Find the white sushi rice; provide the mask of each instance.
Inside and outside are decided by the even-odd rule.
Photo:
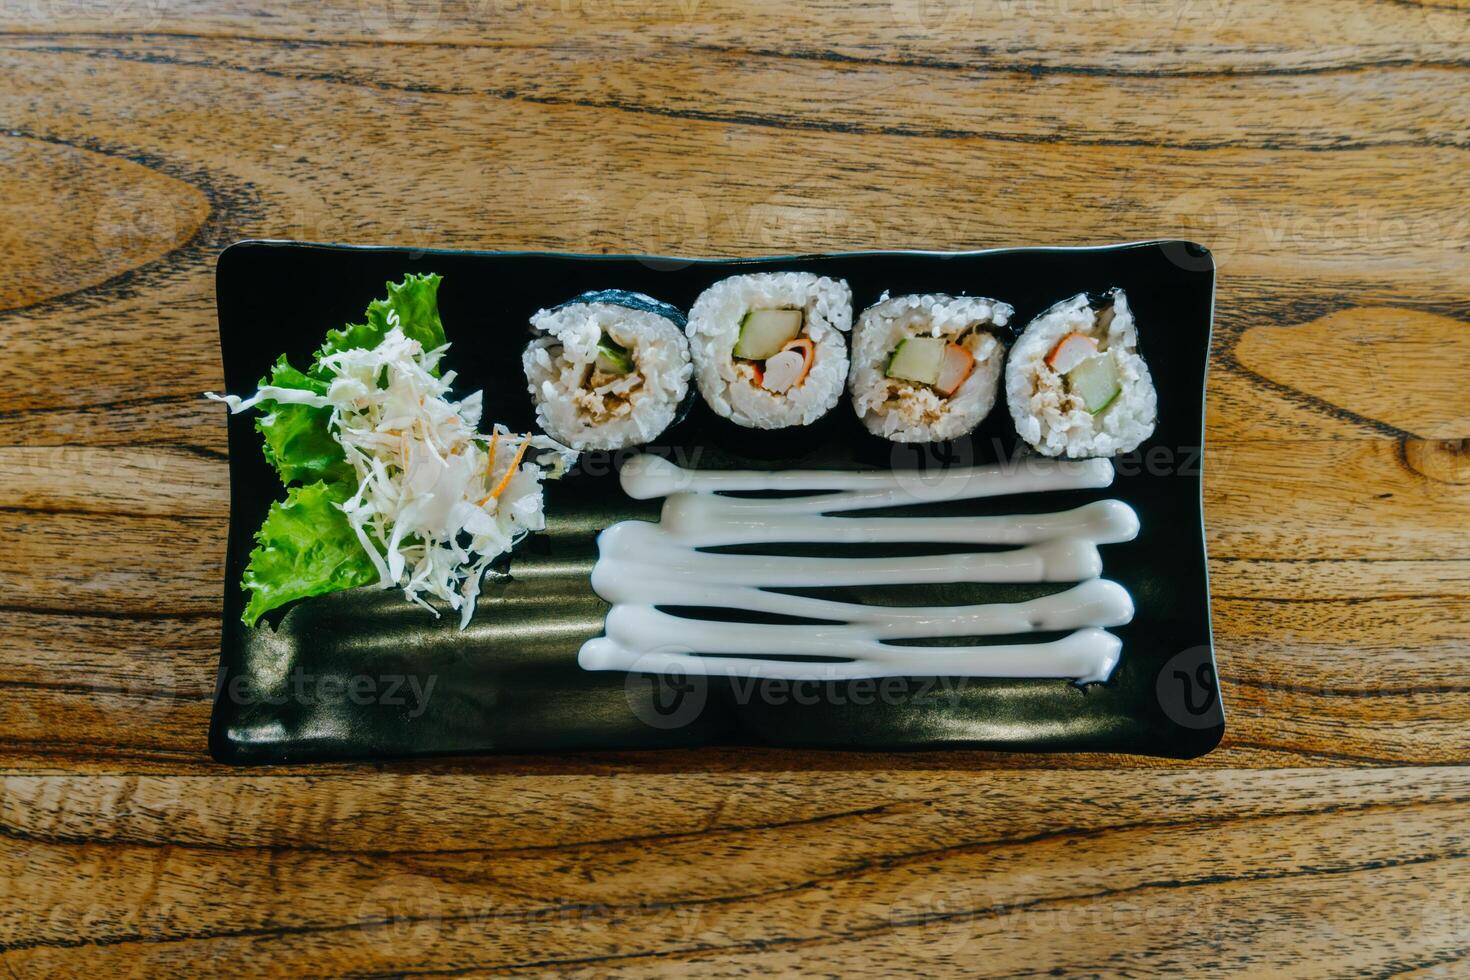
[[[853,335],[852,370],[849,385],[854,409],[870,433],[896,442],[934,442],[958,438],[972,431],[994,407],[1005,358],[1005,347],[987,327],[1005,327],[1014,311],[1010,306],[992,299],[934,294],[890,296],[884,295],[879,303],[862,312]],[[928,385],[884,376],[890,359],[903,340],[915,337],[947,338],[968,350],[976,360],[970,376],[947,398]]]
[[[700,393],[714,412],[745,427],[772,429],[811,423],[829,411],[841,396],[848,371],[848,354],[842,334],[851,330],[852,307],[851,291],[846,282],[808,273],[782,272],[740,275],[717,282],[701,293],[692,307],[687,328]],[[804,311],[803,334],[813,342],[815,353],[811,369],[802,382],[782,393],[761,388],[751,363],[732,356],[744,315],[753,309],[800,309]]]
[[[523,352],[523,366],[535,405],[539,425],[555,440],[578,450],[614,450],[645,444],[657,439],[673,422],[686,395],[692,371],[688,343],[680,326],[656,313],[607,302],[573,303],[555,310],[540,310],[530,321],[538,336]],[[629,352],[634,368],[625,375],[608,378],[593,371],[603,333]]]
[[[1131,452],[1153,433],[1157,414],[1157,397],[1146,363],[1138,353],[1135,321],[1122,289],[1111,291],[1111,319],[1092,307],[1085,293],[1053,305],[1030,323],[1013,346],[1006,365],[1005,380],[1008,405],[1018,433],[1032,447],[1046,456],[1099,457]],[[1046,357],[1063,337],[1075,331],[1094,338],[1101,352],[1113,359],[1122,389],[1118,396],[1098,415],[1089,414],[1080,399],[1066,390],[1064,378],[1045,363]]]

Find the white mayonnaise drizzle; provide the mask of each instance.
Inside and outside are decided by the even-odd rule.
[[[1119,584],[1102,579],[1098,545],[1132,540],[1140,529],[1136,513],[1120,500],[1098,500],[1065,512],[983,517],[917,517],[829,516],[846,512],[1011,494],[1107,487],[1114,471],[1107,460],[1065,461],[1031,458],[1012,464],[952,469],[934,474],[880,471],[693,471],[647,454],[625,463],[620,476],[624,491],[638,500],[666,496],[660,522],[625,521],[601,534],[592,585],[613,607],[607,618],[606,635],[584,643],[578,658],[583,669],[830,680],[891,676],[1064,677],[1080,683],[1107,680],[1118,661],[1122,642],[1102,628],[1129,623],[1134,611],[1131,597]],[[1070,589],[1022,602],[930,607],[878,606],[793,595],[768,590],[830,586],[956,583],[1078,582]],[[1014,545],[1009,551],[872,558],[816,558],[753,554],[713,554],[699,549],[721,546],[810,542]],[[683,618],[655,607],[715,607],[825,621],[822,625],[740,624]],[[967,646],[915,646],[893,641],[1073,630],[1052,642]],[[719,496],[721,491],[788,491],[806,496],[758,498]],[[798,657],[838,658],[818,662]]]

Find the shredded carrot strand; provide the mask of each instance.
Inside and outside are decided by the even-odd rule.
[[[496,447],[498,439],[498,431],[492,434],[492,439],[487,449],[487,466],[485,475],[487,479],[493,476],[496,456]]]
[[[529,433],[521,443],[505,475],[491,492],[490,496],[497,499],[505,490],[523,458],[531,440]]]
[[[485,477],[487,481],[493,477],[496,457],[496,451],[499,435],[498,431],[492,433],[492,438],[487,448],[487,464],[485,472]],[[482,507],[493,498],[492,494],[487,494],[475,503],[477,507]]]

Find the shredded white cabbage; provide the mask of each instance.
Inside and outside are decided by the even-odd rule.
[[[478,391],[457,402],[447,396],[456,373],[432,374],[449,344],[427,352],[398,328],[395,314],[389,313],[391,329],[375,348],[344,350],[321,358],[321,363],[336,374],[325,397],[298,389],[263,386],[250,399],[215,395],[237,413],[266,400],[332,408],[330,427],[358,478],[358,491],[341,507],[378,572],[381,588],[401,587],[407,599],[433,611],[425,597],[437,597],[460,612],[460,629],[469,623],[487,566],[531,531],[544,529],[542,478],[561,476],[577,454],[543,435],[516,434],[496,423],[489,437],[479,432],[482,394]]]

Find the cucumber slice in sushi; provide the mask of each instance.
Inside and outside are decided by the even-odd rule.
[[[1065,375],[1068,387],[1072,393],[1081,398],[1087,411],[1093,415],[1099,414],[1112,404],[1121,391],[1121,383],[1115,363],[1109,355],[1102,353],[1084,359]]]
[[[616,375],[628,374],[633,368],[633,360],[628,350],[615,342],[608,335],[603,334],[598,343],[598,352],[594,364],[596,370],[605,374]]]
[[[937,384],[947,345],[947,339],[930,337],[905,338],[894,352],[885,373],[887,377],[929,385]]]
[[[760,309],[748,311],[742,321],[739,336],[732,352],[735,357],[751,360],[764,360],[780,352],[787,343],[799,336],[803,323],[803,311],[793,309]]]

